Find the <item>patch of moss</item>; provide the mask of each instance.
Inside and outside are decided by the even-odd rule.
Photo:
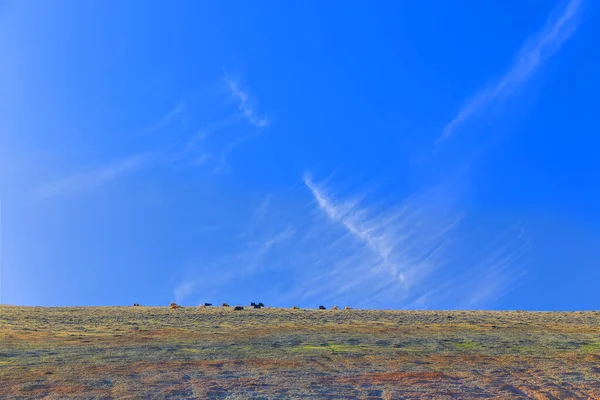
[[[475,349],[480,347],[481,346],[477,343],[472,341],[466,341],[468,342],[463,342],[455,343],[454,345],[459,348],[462,349]]]
[[[600,352],[600,342],[592,342],[594,343],[589,343],[584,345],[580,347],[580,350],[586,352]]]

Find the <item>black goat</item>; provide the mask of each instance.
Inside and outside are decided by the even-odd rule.
[[[205,308],[206,307],[208,307],[212,306],[212,303],[204,303]]]
[[[244,307],[242,306],[235,306],[234,309],[234,311],[237,311],[244,310]]]
[[[321,305],[319,306],[319,310],[326,310],[326,307]]]

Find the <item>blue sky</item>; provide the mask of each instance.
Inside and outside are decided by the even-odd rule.
[[[314,307],[320,304],[374,308],[511,309],[599,309],[597,283],[600,278],[600,193],[598,94],[600,90],[600,22],[594,2],[582,0],[558,1],[302,2],[80,1],[24,2],[0,0],[0,197],[2,204],[2,260],[1,303],[29,305],[111,305],[222,302]]]

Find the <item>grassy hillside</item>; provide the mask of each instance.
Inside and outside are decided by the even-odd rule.
[[[600,398],[600,312],[558,313],[506,312],[445,312],[269,309],[236,311],[218,308],[117,307],[45,308],[0,306],[0,398],[216,398],[338,398],[383,399],[508,398],[565,399],[570,398]]]

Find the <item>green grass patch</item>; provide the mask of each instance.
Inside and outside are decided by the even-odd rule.
[[[460,349],[466,349],[464,350],[473,349],[477,349],[481,347],[478,343],[471,341],[466,341],[468,342],[463,342],[455,343],[455,346]]]
[[[594,342],[581,346],[580,349],[581,351],[588,352],[600,352],[600,342]]]

